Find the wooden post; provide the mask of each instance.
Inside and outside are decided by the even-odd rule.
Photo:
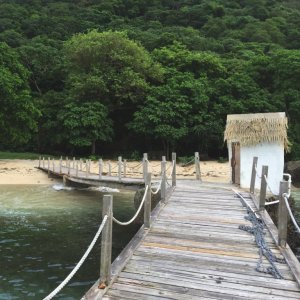
[[[39,169],[41,166],[41,156],[39,156]]]
[[[82,159],[80,159],[80,171],[82,171]]]
[[[200,164],[200,161],[199,152],[195,152],[195,166],[196,176],[196,180],[201,180]]]
[[[151,185],[151,173],[147,173],[145,185],[145,187],[148,186],[148,189],[144,205],[144,226],[146,229],[150,228],[151,222]]]
[[[113,210],[112,212],[113,204],[113,196],[111,195],[104,195],[103,199],[102,216],[103,219],[106,214],[108,218],[102,232],[101,249],[101,253],[100,276],[100,283],[102,283],[106,285],[106,287],[109,283],[111,279],[111,267],[112,245],[112,224]]]
[[[174,152],[172,152],[172,169],[173,167],[172,172],[172,187],[176,186],[176,153]],[[173,166],[174,163],[174,168]]]
[[[52,169],[54,173],[55,170],[55,162],[53,157],[52,162]]]
[[[88,168],[89,161],[87,160],[85,161],[86,167],[86,177],[90,176],[89,175],[89,166]]]
[[[164,156],[162,157],[161,168],[161,174],[162,178],[161,187],[161,201],[164,203],[166,200],[166,157]]]
[[[68,171],[68,175],[70,175],[70,161],[71,160],[67,159],[67,165]]]
[[[111,176],[111,163],[112,162],[108,161],[108,175]]]
[[[262,166],[261,179],[260,197],[259,204],[259,210],[263,210],[265,207],[266,192],[267,188],[267,184],[265,176],[267,177],[268,175],[268,166]]]
[[[79,165],[78,167],[78,161],[76,161],[76,177],[78,177],[78,169]]]
[[[123,164],[123,176],[126,177],[127,173],[127,161],[128,160],[124,159]]]
[[[280,181],[280,189],[279,194],[280,200],[278,210],[278,245],[282,247],[286,247],[287,235],[288,216],[288,212],[284,198],[283,194],[287,193],[288,191],[288,182],[286,181]]]
[[[118,177],[119,181],[121,181],[122,175],[122,158],[120,155],[118,158]]]
[[[43,156],[43,168],[45,168],[45,160]]]
[[[50,157],[48,157],[48,172],[50,168]]]
[[[250,189],[250,193],[254,194],[255,187],[256,173],[256,169],[257,165],[258,157],[253,157],[252,172],[251,176]]]
[[[103,160],[101,159],[99,159],[99,179],[102,179],[103,167]]]
[[[59,171],[61,175],[62,172],[62,156],[60,159],[59,166]]]
[[[146,183],[146,178],[148,171],[148,155],[149,154],[145,153],[143,155],[143,178]]]

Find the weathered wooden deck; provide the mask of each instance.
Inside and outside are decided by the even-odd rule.
[[[37,168],[48,173],[50,177],[64,178],[66,184],[74,185],[99,186],[104,184],[112,188],[122,188],[133,189],[135,190],[139,188],[144,185],[144,181],[142,178],[124,177],[120,179],[116,176],[112,176],[102,175],[100,179],[99,174],[92,173],[88,173],[80,170],[76,171],[76,169],[72,168],[70,170],[64,166],[61,169],[61,171],[59,166],[55,166],[51,168],[41,166]]]
[[[160,210],[148,233],[141,234],[139,242],[135,241],[133,254],[120,273],[116,277],[102,299],[184,299],[188,300],[199,299],[260,299],[264,300],[273,299],[300,299],[300,288],[289,267],[286,263],[274,263],[285,279],[276,279],[271,275],[255,271],[259,256],[258,249],[253,235],[238,228],[242,224],[251,226],[251,223],[244,218],[247,214],[246,208],[242,204],[239,197],[229,188],[225,189],[220,187],[209,188],[199,184],[191,187],[181,185],[177,186],[170,199]],[[275,255],[280,258],[284,258],[268,231],[265,236],[268,245]],[[83,299],[101,299],[96,286]],[[253,209],[256,209],[251,196],[247,193],[242,194]],[[268,268],[269,262],[264,258],[264,265]],[[119,260],[124,264],[124,257]]]

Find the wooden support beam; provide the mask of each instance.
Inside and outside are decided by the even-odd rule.
[[[100,277],[100,282],[107,286],[111,279],[111,267],[112,245],[112,228],[113,206],[113,195],[104,195],[103,199],[102,216],[103,219],[106,214],[107,216],[107,220],[102,232],[101,251]]]
[[[200,180],[201,181],[200,163],[200,161],[199,152],[195,152],[195,166],[196,176],[196,180]]]
[[[255,187],[256,173],[256,169],[257,165],[258,157],[253,157],[252,172],[251,176],[250,189],[250,193],[254,194]]]
[[[266,192],[267,188],[267,184],[265,176],[267,177],[268,175],[268,166],[262,166],[261,179],[260,197],[259,204],[259,210],[263,210],[265,207]]]
[[[174,152],[172,152],[172,187],[175,187],[176,185],[176,153]],[[173,165],[174,163],[174,167]]]
[[[151,219],[151,173],[147,173],[145,185],[146,188],[148,185],[148,189],[144,205],[144,227],[148,229],[149,227],[150,229],[151,222],[150,217]]]
[[[164,156],[162,157],[161,168],[161,174],[162,178],[161,187],[161,201],[164,203],[166,200],[166,157]]]
[[[145,182],[146,182],[146,178],[148,171],[148,155],[149,154],[145,153],[143,155],[143,177]]]
[[[286,181],[281,181],[280,184],[279,194],[280,200],[278,210],[278,245],[282,247],[286,247],[287,235],[287,229],[288,221],[289,217],[288,212],[284,198],[284,194],[288,192],[288,182]]]

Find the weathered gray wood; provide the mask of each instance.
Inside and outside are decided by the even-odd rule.
[[[86,177],[89,177],[89,161],[87,160],[85,161],[86,171],[86,175],[85,173]]]
[[[250,189],[250,193],[252,193],[253,195],[255,188],[256,174],[256,170],[258,159],[258,157],[253,157],[252,171],[251,176]]]
[[[144,205],[144,224],[145,228],[150,228],[151,222],[150,217],[151,219],[151,173],[147,173],[146,180],[146,186],[148,186],[148,189]]]
[[[76,161],[75,157],[73,157],[73,161],[72,168],[75,169],[75,161]]]
[[[123,164],[123,176],[126,177],[127,175],[127,161],[128,160],[124,159]]]
[[[122,158],[120,155],[118,158],[118,176],[120,182],[122,178]]]
[[[267,188],[267,184],[265,176],[267,177],[268,175],[268,166],[262,166],[261,179],[260,197],[259,202],[259,210],[263,210],[265,207],[266,192]]]
[[[67,159],[67,163],[68,175],[70,175],[70,162],[68,158]]]
[[[80,159],[80,171],[82,171],[82,159]]]
[[[113,212],[112,214],[113,204],[113,196],[111,195],[104,195],[103,200],[102,213],[102,217],[103,219],[106,214],[107,216],[107,220],[102,232],[101,249],[100,275],[100,282],[106,284],[104,285],[108,285],[111,279],[111,266],[112,244],[112,220]]]
[[[41,156],[39,156],[39,162],[38,166],[40,169],[41,165]]]
[[[197,180],[201,180],[200,164],[200,161],[199,152],[195,152],[195,164],[196,178]]]
[[[172,173],[172,187],[175,187],[176,185],[176,153],[174,152],[172,152],[172,162],[173,166]]]
[[[288,214],[288,212],[284,198],[284,194],[288,192],[288,182],[286,181],[281,181],[280,183],[280,187],[279,192],[280,200],[278,210],[278,244],[282,247],[286,247],[287,235]]]
[[[99,179],[102,179],[103,167],[103,160],[101,159],[99,159]]]
[[[108,176],[111,176],[111,162],[109,161],[107,162],[108,166]]]
[[[166,157],[164,156],[162,157],[161,168],[161,174],[162,178],[161,185],[161,200],[164,204],[166,200]]]
[[[45,161],[44,156],[42,160],[43,164],[42,163],[43,167],[44,169],[45,167]]]
[[[52,170],[54,173],[55,167],[55,162],[53,157],[52,162]]]
[[[76,177],[78,177],[79,168],[78,161],[76,161]]]
[[[61,156],[59,163],[59,172],[61,175],[62,171],[62,158]]]
[[[146,182],[146,178],[148,173],[148,155],[149,154],[145,153],[143,155],[143,177],[145,182]]]

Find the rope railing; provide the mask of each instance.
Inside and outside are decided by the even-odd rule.
[[[161,181],[160,179],[159,184],[155,191],[154,192],[151,187],[151,193],[151,194],[155,195],[159,193],[158,192],[161,190],[161,186],[162,184],[163,178],[161,178]]]
[[[273,192],[269,184],[268,179],[266,175],[264,175],[264,178],[266,182],[267,186],[269,190],[273,195],[278,196],[278,194]]]
[[[283,198],[285,202],[286,207],[289,213],[291,219],[295,227],[297,232],[300,233],[300,228],[296,221],[294,216],[292,212],[289,204],[288,199],[289,198],[287,193],[284,193],[283,196]]]
[[[114,217],[113,216],[113,221],[118,224],[122,226],[125,226],[131,224],[137,217],[138,216],[145,201],[146,197],[149,187],[148,184],[145,189],[145,190],[142,200],[138,209],[135,214],[130,220],[126,222],[122,222],[118,220]]]
[[[95,244],[100,235],[107,220],[108,216],[106,215],[105,215],[100,226],[91,243],[86,251],[80,260],[75,267],[71,272],[60,285],[47,296],[42,300],[49,300],[51,299],[62,290],[64,286],[68,284],[68,283],[76,273],[81,266],[84,262],[88,256]]]
[[[259,175],[258,176],[257,165],[257,164],[255,164],[255,173],[258,179],[261,179],[263,177]]]

